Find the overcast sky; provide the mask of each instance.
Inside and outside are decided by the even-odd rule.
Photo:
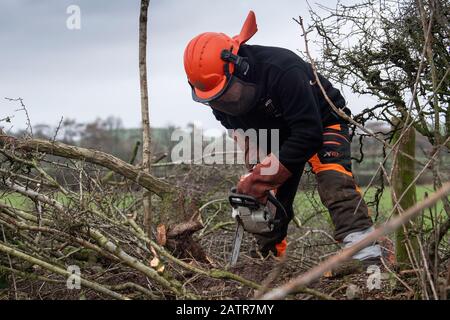
[[[15,111],[19,105],[2,99],[22,97],[27,107],[32,124],[43,123],[56,125],[62,117],[76,119],[81,122],[91,121],[98,117],[105,118],[109,116],[120,117],[126,127],[138,127],[140,123],[140,107],[138,57],[138,32],[139,0],[0,0],[0,11],[0,119],[6,116],[14,116],[12,124],[16,129],[25,127],[26,119],[23,112]],[[230,0],[226,1],[210,0],[151,0],[149,16],[149,41],[148,54],[150,109],[151,125],[157,127],[172,124],[183,126],[190,122],[199,122],[207,129],[220,128],[209,109],[192,101],[183,66],[183,51],[189,40],[198,34],[206,31],[223,32],[231,36],[238,33],[250,9],[255,11],[259,30],[249,43],[285,47],[294,51],[304,48],[298,26],[292,21],[292,17],[308,16],[306,1],[292,0],[265,1],[259,0]],[[70,30],[65,26],[69,15],[66,11],[69,5],[78,5],[81,10],[81,30]],[[346,92],[349,106],[355,113],[369,100],[359,98]],[[334,6],[337,0],[317,0],[322,4]]]

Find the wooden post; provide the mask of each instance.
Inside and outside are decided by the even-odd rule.
[[[149,0],[141,0],[139,27],[139,61],[140,81],[141,103],[142,124],[143,130],[143,150],[142,165],[145,172],[150,173],[151,165],[151,141],[150,126],[149,109],[148,96],[147,73],[147,64],[146,60],[147,48],[147,23]],[[151,205],[151,193],[147,191],[144,191],[143,205],[144,213],[143,224],[144,222],[144,229],[148,236],[151,237],[152,214]]]
[[[396,157],[393,161],[392,180],[392,202],[394,206],[397,200],[401,197],[405,191],[412,183],[415,176],[415,161],[405,156],[405,153],[415,158],[415,130],[412,126],[404,134],[398,146],[399,152],[396,153]],[[417,221],[411,220],[408,224],[396,231],[395,238],[395,248],[397,263],[401,269],[411,268],[410,255],[418,256],[418,247],[416,235],[412,231],[411,225]],[[415,205],[417,201],[415,185],[412,185],[401,199],[397,208],[393,214],[400,215],[402,212]],[[399,140],[402,130],[403,121],[396,119],[392,122],[396,125],[393,141],[394,144]],[[408,252],[407,246],[409,241],[410,247],[410,254]]]

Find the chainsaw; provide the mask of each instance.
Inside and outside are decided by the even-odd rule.
[[[267,204],[262,204],[255,198],[251,196],[237,193],[236,188],[232,188],[229,197],[229,202],[232,207],[232,218],[234,218],[237,224],[233,244],[233,250],[231,255],[230,264],[232,267],[236,264],[239,254],[242,241],[243,240],[244,230],[250,233],[256,234],[265,233],[273,231],[279,220],[275,219],[277,209],[281,211],[287,218],[287,213],[282,205],[271,192],[269,194]]]

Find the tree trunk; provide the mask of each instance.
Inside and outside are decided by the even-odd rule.
[[[406,210],[417,203],[415,184],[406,191],[413,181],[415,174],[415,161],[405,156],[407,154],[414,158],[415,156],[415,129],[412,127],[406,131],[399,144],[399,151],[393,162],[392,181],[392,199],[393,205],[400,199],[399,205],[393,214],[400,215]],[[395,235],[395,248],[397,263],[401,269],[411,268],[410,255],[418,256],[418,249],[417,238],[411,231],[411,223],[417,222],[413,220],[403,227],[398,229]],[[402,131],[401,123],[397,121],[398,124],[394,136],[393,143],[397,142]],[[401,197],[406,190],[405,196]],[[410,251],[408,255],[408,244]]]
[[[140,81],[141,103],[142,122],[143,132],[143,158],[142,165],[145,172],[150,173],[151,163],[151,149],[150,151],[151,144],[150,123],[148,97],[147,72],[146,54],[147,52],[147,18],[148,14],[149,0],[141,0],[140,16],[139,23],[139,61]],[[143,205],[144,213],[144,229],[148,236],[151,237],[152,214],[151,205],[151,193],[147,191],[144,191]]]

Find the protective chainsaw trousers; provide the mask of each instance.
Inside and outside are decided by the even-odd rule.
[[[320,150],[308,162],[316,177],[320,199],[329,212],[335,228],[334,238],[338,241],[342,241],[348,234],[366,229],[373,225],[371,218],[369,217],[367,205],[362,198],[359,187],[355,183],[351,168],[350,142],[348,126],[344,124],[337,124],[324,128],[323,136],[323,144]],[[284,255],[288,225],[294,214],[293,203],[301,176],[304,168],[300,168],[297,172],[293,172],[292,176],[281,186],[276,190],[276,196],[286,209],[287,216],[277,211],[276,218],[280,221],[272,232],[255,235],[260,250],[263,255],[271,251],[277,256]]]

